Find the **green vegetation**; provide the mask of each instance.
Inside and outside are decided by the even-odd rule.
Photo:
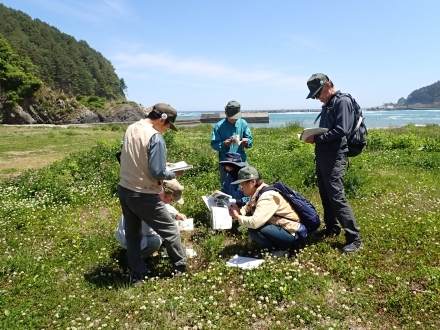
[[[12,103],[23,100],[29,93],[33,92],[41,86],[40,80],[54,91],[71,96],[77,95],[96,96],[105,100],[120,99],[125,99],[125,92],[127,88],[123,78],[118,77],[112,64],[99,53],[93,49],[84,41],[77,41],[72,37],[45,23],[38,19],[34,19],[22,12],[8,8],[0,3],[0,83],[1,97]],[[7,83],[8,89],[5,94],[3,83]],[[28,86],[26,89],[19,86]],[[6,46],[6,54],[3,53]],[[18,63],[17,58],[22,59]],[[9,54],[13,54],[12,58]]]
[[[355,255],[342,255],[338,249],[344,242],[343,236],[318,241],[313,236],[294,258],[273,260],[247,241],[246,230],[215,232],[209,229],[209,214],[200,196],[219,188],[216,153],[209,147],[211,124],[165,133],[169,161],[184,160],[195,167],[178,180],[185,186],[185,203],[179,210],[195,219],[197,230],[182,234],[185,247],[193,247],[199,255],[189,261],[189,275],[171,280],[169,260],[158,255],[153,261],[157,266],[158,276],[139,288],[130,287],[126,260],[113,235],[121,212],[115,192],[118,180],[118,164],[114,156],[119,149],[119,142],[111,135],[93,147],[75,151],[48,166],[0,181],[0,329],[83,329],[88,328],[119,329],[440,329],[440,179],[440,127],[436,125],[370,131],[368,148],[363,154],[350,160],[345,183],[348,196],[357,217],[365,247]],[[248,152],[248,161],[260,170],[267,182],[279,178],[309,198],[322,215],[322,210],[314,177],[313,147],[296,140],[296,134],[302,130],[295,124],[286,127],[271,129],[253,129],[255,147]],[[225,267],[225,261],[235,254],[265,257],[266,261],[260,268],[248,271]],[[89,130],[95,134],[118,134],[122,138],[123,130]],[[53,141],[59,137],[59,130],[54,130]]]
[[[6,104],[15,104],[27,97],[34,95],[37,90],[42,86],[42,82],[35,76],[35,66],[26,58],[22,58],[16,54],[7,41],[0,34],[0,100],[3,98]]]

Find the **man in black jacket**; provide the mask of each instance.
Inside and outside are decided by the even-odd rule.
[[[319,127],[328,128],[327,132],[321,134],[309,136],[304,142],[315,143],[316,169],[319,191],[324,211],[324,217],[325,229],[319,231],[314,234],[323,237],[340,235],[341,227],[345,230],[346,245],[341,250],[346,253],[353,253],[360,249],[363,245],[352,209],[345,197],[343,182],[347,160],[347,138],[353,129],[356,116],[350,97],[343,95],[335,89],[332,81],[323,73],[312,74],[307,83],[310,92],[307,97],[318,100],[323,103],[320,119]]]

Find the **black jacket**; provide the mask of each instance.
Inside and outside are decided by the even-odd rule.
[[[322,110],[320,116],[320,120],[319,127],[323,127],[329,129],[325,134],[315,135],[314,139],[315,143],[315,154],[318,155],[348,153],[347,138],[352,130],[355,117],[355,113],[353,109],[353,105],[350,97],[341,94],[338,90],[326,104],[322,106]]]

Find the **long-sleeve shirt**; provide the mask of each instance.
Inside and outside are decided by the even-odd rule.
[[[233,125],[226,118],[221,120],[214,126],[211,137],[211,147],[219,152],[219,161],[223,161],[225,157],[226,152],[236,152],[240,154],[243,162],[246,162],[246,157],[245,148],[251,148],[253,143],[252,135],[248,124],[245,120],[241,118],[237,120]],[[240,140],[244,138],[248,138],[248,144],[245,146],[231,144],[228,148],[224,143],[225,140],[229,138],[234,135],[238,135]]]
[[[151,138],[149,143],[148,154],[148,165],[150,170],[150,174],[155,178],[161,180],[163,179],[168,180],[175,178],[174,172],[170,170],[166,167],[166,145],[162,135],[159,133],[155,133]]]

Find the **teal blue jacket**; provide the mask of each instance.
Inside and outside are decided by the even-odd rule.
[[[246,162],[246,157],[245,148],[251,148],[253,143],[252,135],[249,127],[247,122],[243,119],[238,119],[234,124],[228,123],[230,122],[226,119],[221,120],[214,126],[211,137],[211,147],[219,152],[219,161],[223,161],[225,156],[225,152],[235,152],[240,154],[243,162]],[[237,146],[232,144],[229,147],[225,146],[224,141],[234,135],[239,135],[239,139],[248,138],[248,145],[244,147],[241,145]]]

